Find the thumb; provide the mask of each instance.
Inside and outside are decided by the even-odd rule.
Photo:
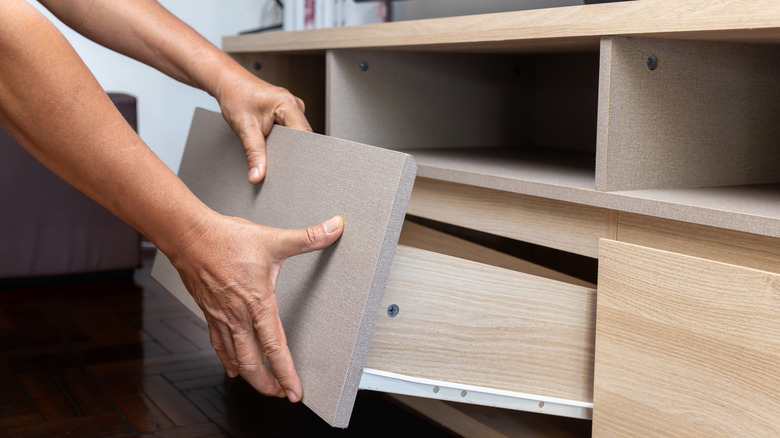
[[[248,164],[248,177],[251,184],[256,184],[264,179],[266,172],[266,151],[265,136],[260,128],[256,129],[252,129],[243,133],[240,137],[245,150]]]
[[[308,228],[291,230],[279,230],[279,236],[277,250],[277,256],[281,258],[286,258],[326,248],[333,244],[342,234],[344,225],[343,220],[339,215],[334,217],[322,223]]]

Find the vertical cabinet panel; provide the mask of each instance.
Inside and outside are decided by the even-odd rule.
[[[596,340],[594,407],[594,435],[599,436],[645,437],[650,436],[778,436],[780,430],[780,275],[614,241],[601,240]]]

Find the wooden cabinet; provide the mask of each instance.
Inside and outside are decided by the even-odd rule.
[[[780,275],[738,266],[625,243],[605,240],[601,244],[596,347],[594,417],[594,433],[600,436],[773,436],[777,434],[780,414],[780,321],[777,316],[780,311]]]
[[[776,435],[780,429],[777,363],[779,334],[776,322],[780,219],[780,7],[776,1],[637,1],[310,31],[226,37],[223,48],[254,73],[291,90],[305,100],[311,125],[324,134],[411,153],[419,168],[408,211],[411,216],[599,260],[595,340],[592,319],[593,293],[582,280],[560,277],[561,273],[524,273],[521,260],[435,232],[398,250],[368,361],[372,375],[365,374],[362,387],[427,397],[584,418],[594,415],[596,436],[648,435],[733,436]],[[398,304],[398,316],[387,317],[387,306]]]

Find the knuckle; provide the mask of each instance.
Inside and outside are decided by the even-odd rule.
[[[274,338],[270,339],[266,339],[261,342],[261,347],[266,356],[272,357],[282,353],[286,350],[285,346],[279,339]]]
[[[256,374],[260,371],[259,365],[257,363],[249,362],[242,362],[234,364],[238,369],[240,374],[246,376],[252,376]]]
[[[251,162],[256,161],[262,161],[265,156],[264,151],[258,145],[254,145],[254,146],[246,150],[246,154],[247,160]]]
[[[219,340],[212,340],[211,339],[210,344],[215,351],[219,352],[223,352],[226,350],[223,342]]]
[[[246,306],[254,324],[254,328],[257,329],[259,325],[263,324],[267,317],[274,309],[269,300],[264,300],[257,297],[253,297],[247,302]]]
[[[316,228],[305,228],[303,234],[303,243],[306,248],[310,248],[316,246],[319,236],[317,232]]]

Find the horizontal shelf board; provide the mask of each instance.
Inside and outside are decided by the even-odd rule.
[[[775,237],[780,237],[780,184],[745,185],[741,186],[646,190],[607,192],[595,190],[594,158],[591,154],[533,148],[486,147],[478,148],[410,149],[418,165],[418,177],[444,181],[622,211]]]
[[[481,148],[454,148],[414,149],[407,152],[413,155],[418,165],[418,176],[423,177],[520,193],[542,195],[546,186],[558,186],[578,189],[595,190],[595,156],[591,154],[534,148],[490,147]]]
[[[780,3],[773,0],[759,0],[747,2],[692,0],[684,2],[671,2],[659,0],[638,1],[564,7],[523,11],[387,23],[371,25],[290,32],[278,32],[225,37],[222,44],[225,51],[234,53],[245,52],[300,51],[321,52],[329,49],[364,48],[443,51],[448,50],[490,52],[513,51],[546,51],[597,50],[600,37],[605,35],[646,36],[665,38],[767,43],[780,43]]]
[[[780,237],[780,184],[763,184],[757,185],[679,189],[638,190],[632,191],[615,192],[611,195],[625,198],[626,203],[636,206],[632,210],[645,210],[634,212],[672,219],[776,237]]]

